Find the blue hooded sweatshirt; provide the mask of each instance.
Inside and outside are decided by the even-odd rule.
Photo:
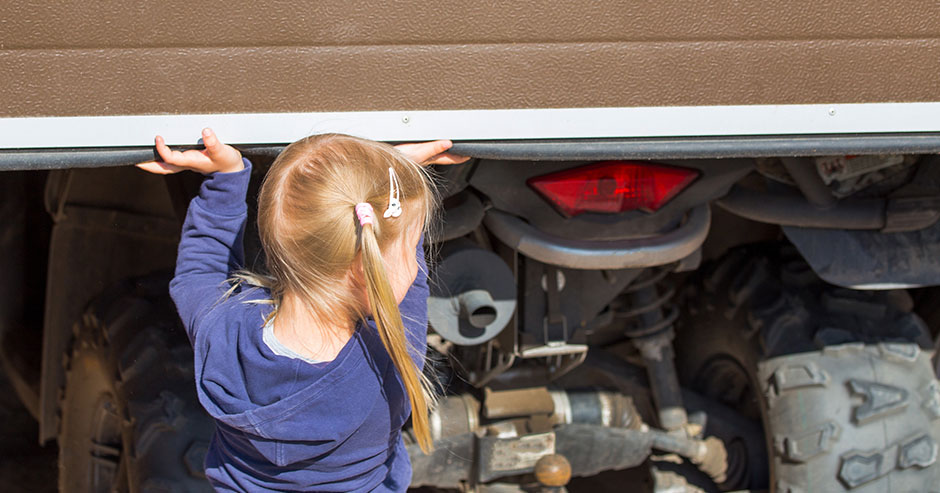
[[[247,213],[245,198],[252,164],[246,158],[244,171],[232,173],[214,173],[205,179],[197,197],[190,203],[180,242],[175,276],[169,290],[193,345],[197,393],[201,403],[218,424],[206,457],[206,476],[219,491],[279,491],[382,492],[407,490],[412,471],[400,431],[411,412],[405,388],[372,322],[357,325],[355,332],[333,361],[314,363],[274,353],[263,339],[263,323],[273,306],[251,302],[271,299],[268,290],[246,287],[225,298],[231,273],[244,265],[243,236]],[[426,349],[427,301],[428,291],[423,250],[420,242],[416,251],[420,272],[400,306],[408,341],[415,350],[413,357],[420,370]]]

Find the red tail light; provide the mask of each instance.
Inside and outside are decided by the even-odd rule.
[[[695,180],[699,173],[695,170],[683,168],[626,161],[605,161],[556,173],[530,178],[527,183],[555,206],[565,215],[569,217],[585,212],[616,213],[632,210],[656,211],[664,205]]]

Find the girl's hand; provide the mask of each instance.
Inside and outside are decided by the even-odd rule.
[[[171,174],[188,169],[204,174],[216,172],[234,172],[242,170],[244,166],[240,152],[231,146],[222,144],[211,129],[207,128],[202,131],[202,138],[205,150],[172,151],[165,143],[164,139],[159,135],[155,137],[155,146],[162,161],[153,161],[141,163],[135,166],[152,173],[159,174]]]
[[[471,158],[445,152],[454,144],[449,140],[438,140],[433,142],[401,144],[394,147],[413,161],[424,166],[435,164],[440,164],[444,165],[464,163]]]

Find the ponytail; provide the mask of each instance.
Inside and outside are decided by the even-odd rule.
[[[380,252],[376,236],[375,225],[372,220],[364,221],[360,214],[361,233],[360,238],[362,263],[368,299],[379,335],[399,374],[404,385],[411,403],[413,429],[419,445],[426,455],[433,450],[428,417],[430,389],[426,378],[419,373],[409,353],[402,320],[394,294],[387,275],[384,262]]]

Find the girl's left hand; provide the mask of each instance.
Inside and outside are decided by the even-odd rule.
[[[434,164],[446,165],[463,163],[471,158],[446,152],[454,144],[449,140],[438,140],[430,142],[402,144],[395,146],[400,152],[413,161],[423,166]]]

